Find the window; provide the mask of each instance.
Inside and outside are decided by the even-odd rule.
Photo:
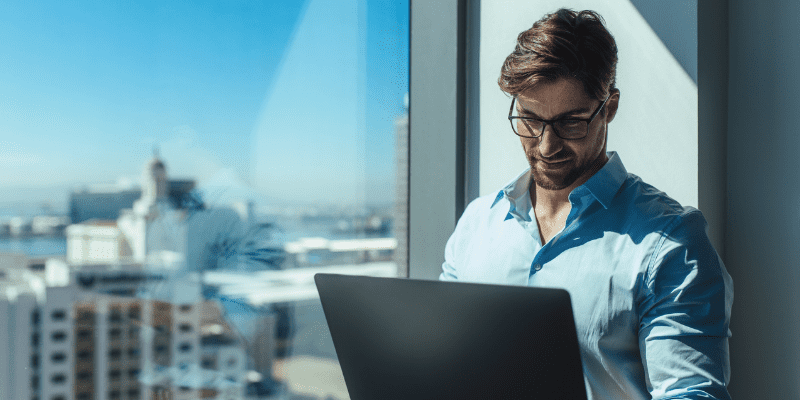
[[[93,331],[88,329],[81,329],[79,330],[78,330],[76,336],[77,334],[78,339],[84,340],[92,338],[93,334]]]
[[[121,371],[117,370],[112,370],[108,372],[109,379],[114,380],[119,380],[121,376]]]
[[[115,307],[110,309],[108,318],[109,322],[116,323],[118,323],[122,321],[122,313],[120,308],[119,307]]]
[[[34,325],[38,325],[40,321],[40,314],[38,310],[31,313],[31,323]]]
[[[56,352],[51,355],[51,361],[56,364],[65,362],[67,357],[65,353],[61,352]]]
[[[77,314],[77,318],[78,322],[83,323],[90,323],[94,322],[94,313],[88,310],[79,310]]]
[[[81,371],[76,373],[76,380],[82,381],[89,380],[92,378],[92,373],[88,371]]]
[[[52,341],[57,343],[65,341],[67,338],[67,333],[63,331],[56,331],[51,334],[51,337]]]
[[[65,374],[56,374],[52,375],[50,380],[51,382],[52,383],[57,385],[62,384],[66,382],[67,378]]]
[[[121,357],[122,352],[120,349],[116,348],[115,349],[111,349],[108,354],[109,358],[112,360],[119,360]]]
[[[51,316],[52,320],[56,322],[59,322],[65,320],[67,315],[65,310],[61,309],[56,310],[52,311]]]
[[[218,3],[211,6],[194,2],[112,4],[92,2],[68,6],[52,0],[33,10],[20,6],[4,7],[0,17],[0,36],[25,39],[0,42],[0,52],[14,64],[0,63],[4,95],[15,102],[0,108],[0,132],[10,132],[6,146],[16,151],[3,165],[5,179],[0,185],[0,215],[20,211],[23,222],[53,215],[52,229],[25,227],[36,240],[22,250],[56,257],[78,271],[77,287],[102,294],[102,300],[43,306],[42,321],[67,321],[73,309],[77,326],[55,338],[46,330],[41,340],[69,342],[75,334],[75,370],[92,365],[100,383],[112,367],[126,373],[141,368],[141,376],[169,376],[163,386],[177,389],[182,384],[165,372],[177,370],[186,353],[213,354],[214,367],[224,368],[232,381],[244,383],[248,365],[302,362],[301,354],[323,364],[337,361],[320,306],[307,272],[345,269],[353,273],[392,276],[404,273],[397,258],[406,251],[398,240],[406,235],[404,219],[396,210],[407,202],[406,179],[397,175],[407,168],[407,95],[409,88],[409,1],[372,0]],[[129,397],[128,387],[93,387],[98,395]],[[8,241],[23,242],[0,232],[0,250]],[[303,385],[324,385],[324,376]],[[199,366],[191,365],[185,373],[197,373]],[[31,186],[24,194],[12,189]]]

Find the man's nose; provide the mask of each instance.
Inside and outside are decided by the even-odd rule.
[[[551,124],[547,124],[542,135],[538,146],[539,152],[543,157],[548,158],[553,156],[563,149],[563,140],[557,136],[552,125]]]

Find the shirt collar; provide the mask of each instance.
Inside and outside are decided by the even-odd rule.
[[[608,209],[613,199],[627,178],[627,171],[617,153],[613,151],[607,152],[609,159],[605,165],[586,182],[578,188],[573,191],[583,188],[593,195],[604,208]]]
[[[579,194],[584,191],[587,191],[607,209],[610,205],[614,197],[621,187],[627,177],[627,171],[617,153],[613,151],[608,151],[607,155],[609,159],[603,167],[588,180],[584,184],[573,190],[571,194]],[[524,193],[528,192],[531,179],[531,172],[529,167],[502,189],[498,193],[490,208],[494,206],[501,198],[517,199]]]
[[[519,198],[524,193],[528,194],[529,187],[531,180],[531,172],[529,167],[518,176],[510,182],[502,189],[498,193],[490,208],[494,206],[499,200],[505,197],[512,199]]]

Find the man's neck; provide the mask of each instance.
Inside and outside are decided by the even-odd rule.
[[[533,207],[536,211],[537,215],[541,213],[549,214],[570,205],[568,195],[573,189],[571,186],[567,188],[556,190],[545,189],[539,186],[532,180],[530,184],[530,189],[529,193]]]
[[[585,174],[567,187],[555,190],[543,188],[537,185],[535,181],[531,180],[529,190],[532,206],[536,212],[537,218],[555,218],[566,210],[567,214],[571,208],[569,199],[569,195],[573,190],[586,182],[604,166],[608,160],[608,158],[605,153],[597,160],[592,168]]]

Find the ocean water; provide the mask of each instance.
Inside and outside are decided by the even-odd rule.
[[[30,257],[53,256],[66,255],[66,237],[31,237],[29,238],[4,238],[0,239],[0,253],[14,253],[25,254]]]

